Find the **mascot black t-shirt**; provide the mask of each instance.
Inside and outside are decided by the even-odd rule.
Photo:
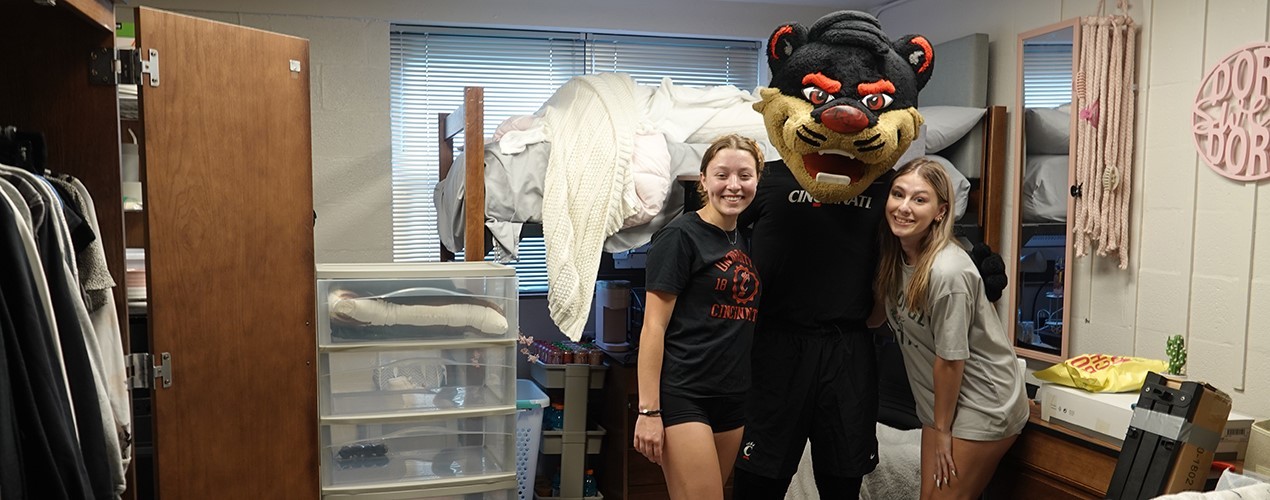
[[[696,212],[688,212],[677,218],[654,235],[647,262],[647,289],[674,293],[677,298],[665,335],[664,357],[662,363],[662,392],[684,397],[710,397],[743,395],[749,388],[749,362],[753,331],[757,317],[760,284],[746,249],[745,239],[702,220]]]
[[[793,327],[814,331],[827,325],[862,321],[869,315],[873,302],[872,283],[877,263],[877,231],[883,215],[892,174],[888,171],[853,199],[834,203],[821,203],[803,189],[781,160],[766,163],[755,200],[741,217],[739,224],[743,227],[752,224],[751,251],[763,281],[763,307],[759,320],[774,327]]]

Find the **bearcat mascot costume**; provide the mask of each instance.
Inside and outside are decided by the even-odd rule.
[[[873,15],[844,10],[827,15],[808,28],[795,23],[780,26],[768,40],[767,53],[772,75],[771,86],[760,90],[762,100],[753,107],[763,114],[769,139],[782,157],[766,164],[754,203],[741,215],[740,227],[751,226],[752,254],[765,288],[753,345],[752,387],[747,398],[747,422],[734,477],[734,498],[782,499],[800,460],[807,440],[811,440],[816,486],[825,498],[857,498],[862,476],[873,470],[878,458],[875,425],[878,409],[877,366],[873,337],[864,324],[873,306],[872,284],[878,259],[878,236],[888,194],[892,168],[916,138],[923,119],[917,111],[917,96],[932,74],[935,59],[930,42],[916,34],[889,41]],[[996,273],[986,273],[990,298],[1004,287],[1003,266],[995,255]]]

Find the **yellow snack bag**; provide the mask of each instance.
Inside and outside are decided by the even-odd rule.
[[[1093,392],[1122,392],[1137,391],[1142,387],[1147,373],[1152,371],[1160,373],[1165,372],[1168,366],[1166,361],[1143,358],[1097,354],[1084,354],[1034,373],[1037,379],[1069,386]]]

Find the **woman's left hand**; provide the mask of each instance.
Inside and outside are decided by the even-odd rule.
[[[952,451],[953,439],[950,430],[941,430],[930,427],[926,428],[935,435],[934,458],[935,462],[934,471],[936,488],[941,488],[949,484],[952,479],[956,478],[957,474]]]

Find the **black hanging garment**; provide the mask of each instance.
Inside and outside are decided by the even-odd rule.
[[[20,430],[17,457],[23,472],[28,497],[46,499],[85,499],[92,498],[81,449],[77,441],[68,404],[68,392],[56,360],[50,324],[39,305],[33,271],[28,260],[26,247],[15,223],[19,219],[7,203],[0,203],[0,221],[10,221],[0,224],[0,300],[7,317],[0,324],[4,336],[6,361],[16,423]],[[11,498],[6,490],[4,499]]]

